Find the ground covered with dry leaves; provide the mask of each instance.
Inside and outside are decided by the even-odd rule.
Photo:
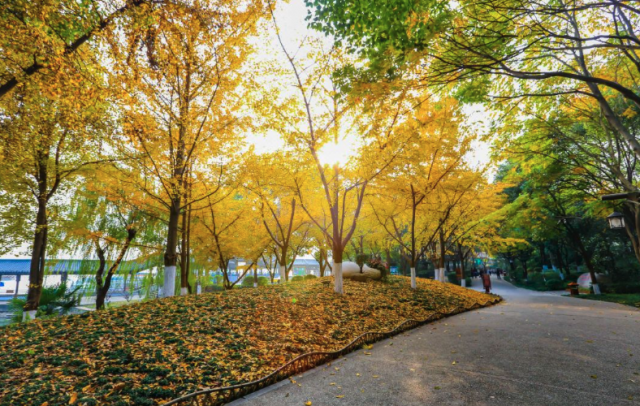
[[[410,290],[409,278],[392,277],[388,283],[375,282],[367,283],[345,281],[345,295],[334,295],[330,277],[302,283],[272,286],[158,300],[112,309],[0,328],[0,405],[155,405],[201,388],[232,385],[261,378],[298,355],[315,350],[337,350],[365,331],[388,331],[409,318],[422,320],[439,312],[446,313],[495,303],[499,298],[448,284],[419,279],[417,291]]]

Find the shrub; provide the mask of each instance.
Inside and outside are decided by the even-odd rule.
[[[511,272],[511,276],[515,283],[522,283],[524,278],[524,271],[522,267],[518,267],[513,271]]]
[[[450,272],[446,274],[449,283],[460,285],[460,283],[455,272]]]
[[[224,287],[220,285],[210,285],[204,287],[204,292],[208,293],[213,292],[217,292],[224,291]]]
[[[64,283],[61,284],[54,286],[42,288],[39,306],[36,315],[39,318],[56,315],[62,315],[66,314],[74,307],[80,304],[83,295],[79,292],[81,285],[72,290]],[[14,298],[9,303],[9,307],[13,314],[12,319],[13,322],[21,322],[23,315],[23,309],[26,304],[26,299],[20,298]]]
[[[356,257],[356,263],[360,268],[361,271],[366,262],[369,258],[369,255],[365,254],[358,254]]]
[[[556,272],[544,272],[543,275],[545,281],[556,280],[561,280],[560,275]]]
[[[317,276],[313,274],[309,274],[303,277],[305,278],[303,279],[307,280],[316,279],[317,277]]]
[[[465,279],[466,288],[467,287],[471,287],[472,285],[472,278],[467,276]]]
[[[640,293],[640,283],[612,283],[607,285],[607,293],[627,294]]]
[[[254,282],[254,280],[253,276],[245,276],[242,280],[241,284],[244,286],[253,286]]]
[[[294,275],[290,280],[292,283],[303,282],[304,280],[304,276],[298,275]]]
[[[551,290],[562,290],[566,288],[565,282],[559,279],[550,279],[545,282],[546,289]]]
[[[528,274],[528,279],[530,283],[536,285],[540,285],[544,284],[543,274],[536,272],[532,272]]]
[[[250,275],[249,276],[245,276],[242,281],[242,286],[247,287],[252,287],[254,284],[254,277]],[[257,280],[258,282],[258,286],[264,286],[269,285],[269,279],[265,277],[261,276],[259,276]]]

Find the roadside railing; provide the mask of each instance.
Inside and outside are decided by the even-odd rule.
[[[437,312],[423,320],[409,319],[401,323],[395,329],[385,332],[367,332],[362,334],[345,346],[337,351],[317,352],[312,352],[301,355],[290,361],[270,374],[258,380],[231,386],[205,389],[182,396],[163,404],[162,406],[170,406],[174,405],[185,406],[220,406],[259,390],[295,375],[341,357],[363,346],[394,336],[403,332],[439,319],[499,302],[501,298],[497,297],[493,300],[488,301],[481,305],[475,304],[466,308],[457,308],[449,312]]]

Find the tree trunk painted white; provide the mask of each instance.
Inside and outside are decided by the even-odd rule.
[[[342,263],[335,263],[333,264],[334,286],[334,291],[337,293],[342,294],[344,293],[343,284],[342,267]]]
[[[440,281],[444,283],[446,283],[445,274],[445,268],[441,268],[439,269],[440,277]]]
[[[280,265],[280,271],[279,269],[280,277],[280,283],[284,283],[287,279],[285,279],[286,270],[286,266],[284,265]]]
[[[36,319],[36,316],[37,310],[31,310],[29,311],[24,311],[23,314],[23,322],[27,321],[31,321]]]
[[[600,295],[601,293],[601,291],[598,284],[597,283],[592,285],[593,289],[595,295]]]
[[[255,281],[254,280],[253,287],[255,288],[259,287],[258,286],[257,282]]]
[[[202,287],[199,282],[196,287],[196,294],[201,294],[202,292]]]
[[[188,288],[182,287],[181,286],[181,290],[180,292],[181,296],[184,296],[188,295]]]
[[[174,296],[175,288],[175,284],[176,266],[165,266],[164,280],[163,291],[163,297],[169,297]]]
[[[465,278],[462,278],[460,282],[461,282],[461,287],[466,287],[466,282]]]
[[[416,275],[416,271],[415,267],[411,267],[410,269],[411,279],[411,287],[412,289],[416,289],[417,287]]]

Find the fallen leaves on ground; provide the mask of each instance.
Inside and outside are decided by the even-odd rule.
[[[261,378],[292,359],[306,352],[338,350],[366,331],[389,331],[408,318],[424,319],[438,312],[446,313],[496,302],[497,298],[449,284],[419,279],[417,290],[411,290],[408,277],[391,277],[389,283],[362,283],[345,280],[345,295],[336,295],[331,286],[323,283],[324,278],[305,283],[280,285],[155,300],[107,310],[32,322],[0,328],[0,348],[4,349],[0,369],[0,405],[40,405],[46,402],[51,406],[72,404],[88,406],[105,404],[120,405],[156,405],[202,388],[233,385]]]

